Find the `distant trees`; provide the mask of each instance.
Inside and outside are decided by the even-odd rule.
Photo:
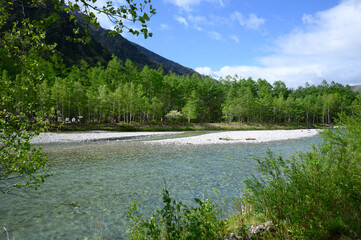
[[[192,92],[188,99],[187,100],[186,105],[182,108],[182,112],[185,117],[187,118],[189,124],[191,120],[192,119],[196,119],[198,116],[197,111],[197,107],[198,99],[195,91],[192,91]]]
[[[172,73],[164,74],[162,69],[151,69],[146,65],[142,70],[135,67],[134,63],[129,60],[124,63],[115,56],[105,68],[100,65],[90,67],[85,64],[67,69],[67,72],[54,70],[50,77],[46,77],[35,86],[36,90],[35,96],[20,94],[12,100],[21,103],[25,101],[32,102],[32,107],[37,111],[53,117],[51,119],[62,121],[67,118],[83,116],[83,121],[94,122],[121,122],[126,123],[150,121],[162,121],[167,120],[166,114],[174,110],[181,113],[183,121],[194,122],[218,122],[222,121],[286,123],[294,122],[311,124],[318,123],[332,123],[339,113],[351,113],[355,104],[359,101],[358,94],[352,91],[349,86],[344,86],[334,83],[329,84],[324,81],[320,86],[308,85],[295,90],[288,89],[282,81],[277,81],[272,85],[265,80],[260,79],[256,81],[251,78],[246,79],[235,76],[217,81],[211,78],[195,74],[191,76],[179,76]],[[8,76],[4,71],[3,79],[17,78],[20,82],[24,75]],[[56,69],[53,63],[47,62],[52,69]],[[15,87],[13,91],[22,91]]]
[[[52,70],[45,75],[33,86],[34,92],[22,93],[22,84],[12,86],[12,82],[25,83],[27,79],[24,74],[9,75],[7,71],[3,71],[2,77],[4,84],[3,96],[7,99],[7,106],[19,106],[21,111],[25,111],[27,104],[31,104],[31,108],[36,112],[43,114],[53,121],[63,121],[67,118],[71,119],[81,116],[83,121],[94,122],[121,122],[126,123],[150,121],[162,121],[167,120],[166,116],[172,109],[182,114],[182,120],[190,122],[208,122],[232,121],[252,123],[256,122],[289,123],[293,122],[310,124],[321,123],[332,123],[340,113],[350,114],[359,101],[358,93],[352,91],[349,86],[343,86],[333,82],[329,84],[325,81],[318,86],[306,85],[295,90],[287,88],[283,81],[277,81],[272,85],[265,80],[260,79],[256,81],[251,78],[246,79],[235,76],[217,81],[211,78],[195,74],[191,76],[179,76],[172,73],[164,74],[163,69],[151,69],[147,66],[140,70],[129,59],[124,63],[115,56],[105,67],[98,65],[90,67],[84,62],[81,66],[74,66],[70,69],[57,69],[54,62],[40,60]],[[58,63],[60,57],[54,57]],[[28,117],[34,116],[30,113]]]

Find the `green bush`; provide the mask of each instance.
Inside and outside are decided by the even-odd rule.
[[[253,177],[244,181],[247,185],[241,200],[251,207],[255,214],[263,213],[276,225],[278,237],[282,239],[328,239],[349,238],[353,239],[361,236],[361,113],[351,117],[341,116],[340,128],[333,130],[326,130],[322,133],[324,140],[318,147],[314,146],[312,152],[301,153],[288,159],[275,155],[268,150],[268,156],[264,161],[258,160],[261,177]]]
[[[164,207],[160,209],[148,219],[143,219],[143,216],[139,213],[137,203],[135,200],[128,208],[128,217],[130,221],[131,227],[128,228],[128,232],[132,240],[143,239],[209,239],[222,239],[225,231],[225,222],[221,217],[221,212],[213,202],[207,199],[194,199],[196,203],[197,207],[190,207],[181,202],[171,199],[169,192],[165,189],[163,192],[163,199]]]
[[[178,121],[183,117],[182,113],[176,110],[172,110],[164,116],[170,121]]]

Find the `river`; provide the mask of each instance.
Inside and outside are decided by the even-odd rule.
[[[242,181],[256,172],[257,164],[254,158],[264,158],[268,148],[277,154],[288,156],[298,151],[307,151],[311,149],[311,144],[316,144],[320,142],[320,136],[302,139],[272,142],[260,144],[238,144],[190,145],[161,145],[145,144],[139,140],[86,142],[82,143],[69,143],[43,144],[43,148],[47,151],[50,167],[48,172],[52,174],[38,190],[30,190],[14,195],[1,195],[0,210],[0,228],[6,227],[11,239],[77,239],[86,237],[90,239],[102,229],[102,237],[106,239],[128,239],[125,227],[127,224],[127,206],[136,199],[143,214],[148,215],[161,205],[162,190],[165,182],[173,198],[189,203],[194,197],[214,197],[213,188],[218,189],[222,196],[237,197],[242,186]],[[6,239],[6,233],[0,233],[0,239]]]

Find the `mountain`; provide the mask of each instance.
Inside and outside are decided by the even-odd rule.
[[[6,17],[0,21],[2,23],[0,27],[1,37],[7,32],[10,34],[13,23],[23,21],[28,18],[31,23],[29,26],[35,26],[40,25],[45,28],[46,34],[45,40],[46,44],[56,44],[55,50],[62,58],[67,66],[71,66],[75,64],[79,64],[81,60],[85,60],[90,65],[96,65],[99,61],[103,66],[112,58],[112,54],[105,49],[101,44],[91,39],[88,44],[83,44],[79,42],[68,40],[68,38],[72,39],[85,36],[85,29],[79,28],[79,35],[76,35],[73,30],[79,27],[76,22],[70,19],[70,15],[63,11],[59,11],[56,15],[53,1],[49,0],[43,0],[35,4],[35,1],[7,1],[9,6],[1,10],[1,14],[6,13]],[[55,53],[52,51],[41,50],[37,52],[45,59],[47,59]],[[23,34],[29,34],[34,42],[38,35],[32,36],[29,32],[20,33]],[[1,8],[3,8],[5,3],[1,2]],[[21,27],[17,26],[13,29],[20,29]],[[52,21],[48,19],[51,15]],[[33,21],[38,21],[38,23],[33,23]],[[13,44],[18,44],[15,40]],[[27,46],[27,42],[23,47]],[[28,27],[32,30],[34,28]]]
[[[91,27],[90,30],[92,38],[97,42],[105,49],[116,56],[124,62],[128,59],[132,61],[135,65],[141,68],[146,65],[151,68],[157,69],[163,65],[157,63],[153,61],[142,52],[141,52],[137,46],[120,35],[118,34],[114,36],[109,34],[110,31],[103,29],[99,27]]]
[[[192,69],[185,67],[177,63],[167,59],[143,47],[134,43],[133,44],[137,46],[140,51],[142,52],[149,58],[155,62],[161,64],[166,71],[171,71],[179,75],[191,75],[194,73],[198,73]]]
[[[351,86],[351,88],[353,91],[361,93],[361,85],[354,85],[356,86]]]
[[[106,65],[113,55],[107,50],[99,43],[93,39],[92,39],[86,44],[81,43],[73,41],[67,39],[67,37],[75,38],[79,37],[79,35],[74,35],[73,29],[78,27],[76,23],[70,19],[69,15],[63,12],[61,12],[58,20],[57,20],[48,27],[46,37],[46,42],[50,44],[56,43],[56,49],[58,53],[62,56],[65,62],[69,66],[75,64],[79,64],[81,60],[85,60],[89,65],[94,66],[99,62],[103,65]],[[54,8],[50,7],[43,9],[38,9],[34,10],[34,14],[39,14],[50,15]],[[86,35],[84,29],[80,28],[79,31],[81,37]]]
[[[140,68],[144,67],[146,65],[151,68],[156,69],[162,67],[165,73],[172,72],[178,75],[191,75],[197,72],[194,70],[183,66],[177,63],[167,59],[145,48],[126,39],[119,34],[114,35],[109,34],[110,30],[107,30],[100,27],[89,25],[89,29],[92,37],[97,42],[106,50],[112,54],[116,56],[124,62],[128,59],[132,61],[134,64]],[[81,12],[73,13],[76,17],[80,25],[84,27],[86,23]]]

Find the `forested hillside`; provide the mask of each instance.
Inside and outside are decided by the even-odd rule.
[[[55,51],[62,57],[63,61],[67,66],[71,66],[75,64],[80,64],[80,60],[85,60],[89,65],[93,66],[99,63],[105,66],[111,58],[112,54],[107,50],[98,42],[90,38],[86,45],[82,42],[76,40],[81,39],[86,36],[85,30],[78,25],[75,21],[70,19],[70,15],[64,12],[61,12],[53,23],[46,27],[46,31],[45,44],[55,44]],[[54,11],[54,6],[48,3],[45,8],[30,8],[26,9],[28,15],[30,15],[32,19],[39,19],[50,16]],[[47,52],[43,51],[41,54],[46,59],[49,57]],[[77,33],[73,32],[76,28]]]

